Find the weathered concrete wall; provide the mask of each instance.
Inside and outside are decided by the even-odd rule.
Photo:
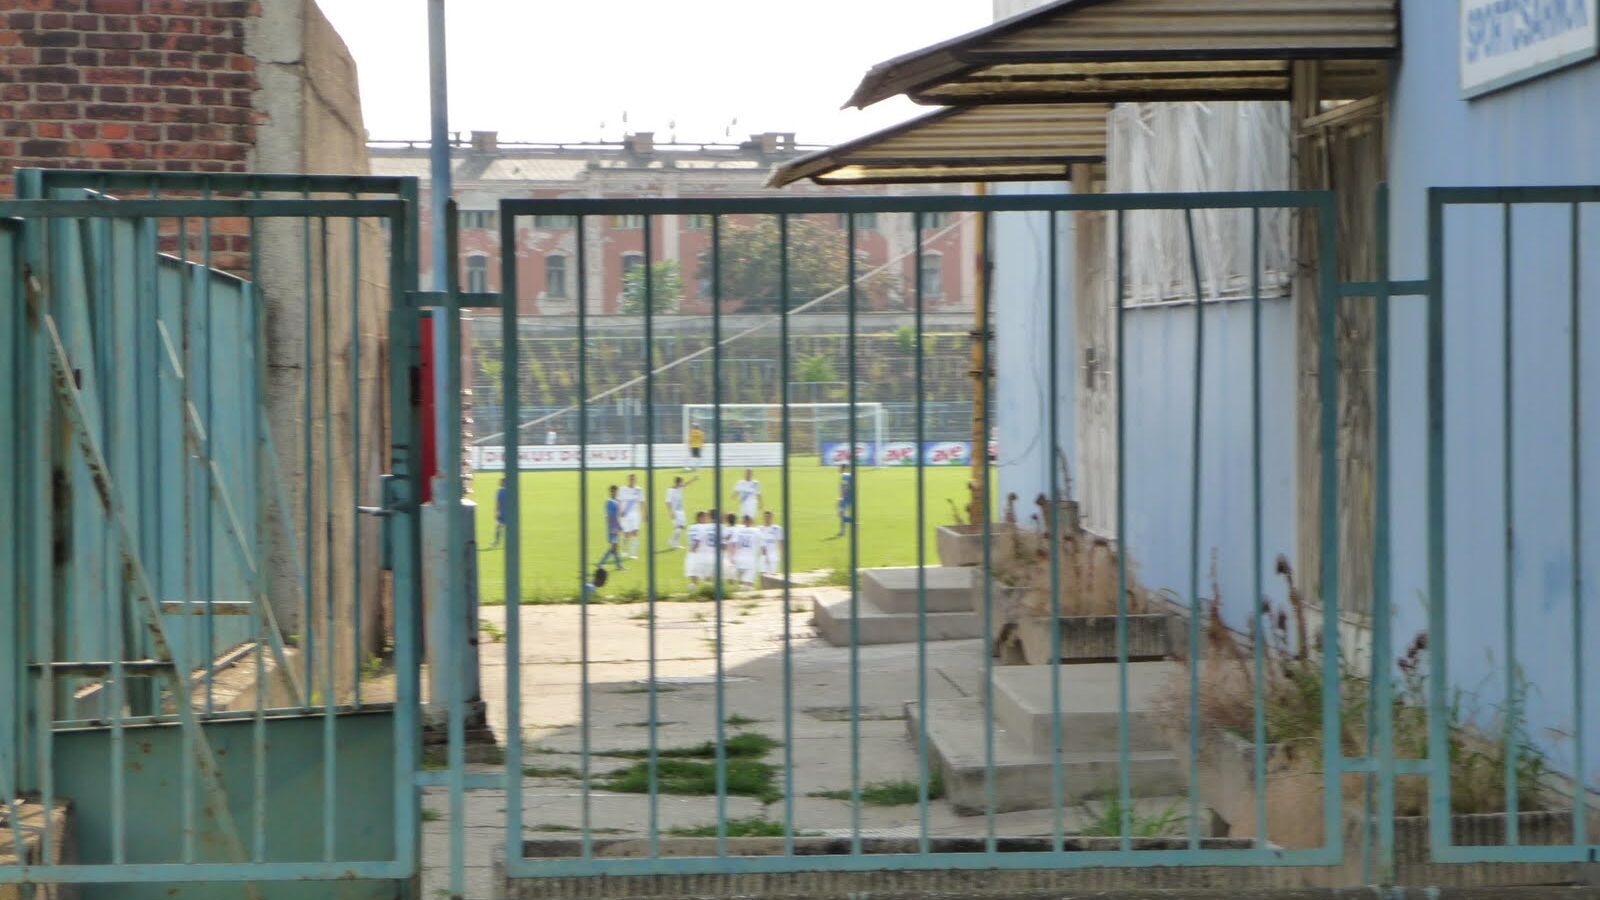
[[[325,622],[330,598],[335,622],[332,638],[338,685],[348,688],[359,661],[380,648],[381,612],[389,590],[377,567],[377,527],[372,520],[355,521],[355,505],[375,505],[378,477],[387,465],[385,424],[389,261],[384,233],[377,221],[362,221],[354,233],[349,219],[330,219],[325,222],[273,221],[262,226],[260,272],[267,305],[268,408],[297,546],[275,546],[271,558],[272,593],[286,632],[312,636],[319,661],[330,641]],[[257,108],[268,116],[257,147],[256,171],[365,175],[369,169],[355,63],[343,42],[313,0],[266,4],[247,35],[260,72]],[[296,573],[304,573],[312,588],[312,624],[304,622],[306,607]],[[353,645],[358,609],[362,648]],[[310,532],[309,570],[304,541]],[[354,592],[359,570],[360,597]]]

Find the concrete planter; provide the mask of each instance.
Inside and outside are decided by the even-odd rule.
[[[1062,616],[1060,620],[1060,662],[1067,663],[1116,662],[1119,657],[1117,642],[1117,616],[1096,615],[1092,616]],[[1131,661],[1161,660],[1171,656],[1174,629],[1178,627],[1176,617],[1160,614],[1144,614],[1127,616],[1127,658]],[[1018,622],[1018,634],[1025,663],[1029,665],[1044,665],[1051,663],[1052,633],[1050,617],[1029,615]]]
[[[984,525],[972,525],[941,526],[937,529],[936,542],[941,565],[948,567],[961,567],[980,566],[983,562],[983,547]],[[1009,526],[1001,524],[991,524],[988,529],[992,540],[1009,533]],[[998,554],[991,552],[991,560]]]

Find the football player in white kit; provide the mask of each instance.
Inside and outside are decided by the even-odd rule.
[[[753,588],[755,584],[762,539],[761,532],[755,525],[754,517],[746,515],[739,526],[734,529],[734,565],[738,581],[746,588]]]
[[[737,552],[737,541],[739,530],[738,519],[735,514],[730,513],[726,515],[725,522],[721,529],[721,562],[722,576],[725,581],[733,581],[737,576],[736,560]]]
[[[743,479],[735,484],[734,493],[740,504],[740,517],[750,519],[752,523],[759,514],[761,488],[759,481],[755,480],[752,469],[746,468]]]
[[[775,524],[773,511],[769,510],[764,513],[764,525],[760,528],[761,544],[761,560],[760,573],[766,575],[778,575],[781,571],[781,558],[784,546],[784,530],[782,526]]]
[[[628,559],[638,559],[639,533],[643,516],[643,507],[644,491],[637,484],[637,475],[630,473],[627,478],[627,485],[619,489],[617,496],[620,506],[620,522],[623,532],[623,551]]]
[[[672,486],[667,490],[665,502],[673,523],[673,529],[668,549],[680,549],[687,525],[687,521],[683,497],[685,488],[696,480],[698,476],[690,477],[687,481],[680,476],[676,476]]]
[[[685,558],[684,568],[685,576],[691,586],[697,586],[702,579],[709,578],[713,570],[714,551],[712,547],[713,535],[713,527],[709,524],[707,512],[702,511],[696,513],[695,523],[687,527],[688,551]]]

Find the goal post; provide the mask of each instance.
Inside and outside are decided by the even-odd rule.
[[[812,442],[819,453],[824,443],[848,443],[852,406],[857,424],[855,440],[881,448],[887,439],[886,410],[881,402],[871,401],[852,404],[837,402],[788,403],[791,445],[784,448],[786,455],[796,446]],[[719,406],[712,404],[684,404],[682,408],[682,436],[686,444],[692,427],[698,424],[705,433],[707,445],[717,444],[719,435],[724,445],[758,441],[782,441],[783,403],[724,403]],[[870,453],[868,459],[877,460],[878,453]]]

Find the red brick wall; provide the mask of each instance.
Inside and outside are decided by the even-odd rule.
[[[21,166],[216,172],[248,171],[261,117],[254,107],[255,59],[245,53],[246,20],[259,14],[259,0],[0,0],[0,197],[12,195],[12,170]]]

